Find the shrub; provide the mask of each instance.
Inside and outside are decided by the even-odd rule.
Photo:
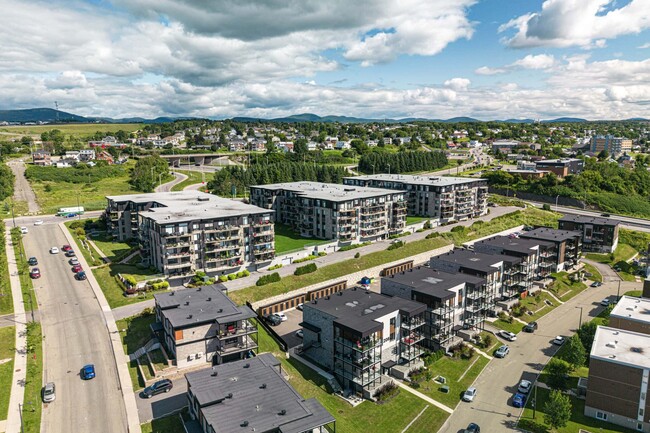
[[[138,283],[137,282],[134,276],[130,275],[125,275],[127,276],[123,276],[124,279],[129,285],[134,286]]]
[[[354,256],[355,259],[361,258],[359,257],[361,256],[359,252],[357,252]]]
[[[399,387],[395,383],[391,381],[380,387],[373,395],[377,402],[385,402],[399,393]]]
[[[391,244],[390,244],[387,250],[394,250],[403,247],[405,244],[405,242],[403,241],[397,241]]]
[[[272,283],[281,281],[281,276],[276,272],[271,274],[265,275],[259,278],[256,283],[256,286],[261,286]]]
[[[542,209],[542,210],[547,211],[551,211],[551,207],[550,204],[545,204],[547,203],[543,204]]]
[[[327,255],[327,253],[325,252],[319,252],[318,255],[318,257],[322,257]]]
[[[284,266],[280,263],[281,264],[277,264],[272,266],[267,269],[269,270],[274,270],[279,269],[283,267]]]
[[[451,229],[452,234],[453,233],[457,233],[464,232],[465,230],[465,226],[456,226]]]
[[[234,274],[229,274],[227,277],[228,280],[230,281],[235,279],[238,277]]]
[[[317,266],[314,262],[309,264],[301,267],[299,267],[295,270],[294,275],[298,276],[314,272],[317,270]]]
[[[222,282],[226,282],[228,280],[228,276],[224,275],[220,275],[218,278],[219,281]]]
[[[432,225],[430,220],[428,220],[424,223],[423,227],[426,231],[427,230],[432,228]]]
[[[161,282],[153,283],[152,285],[150,282],[150,288],[151,286],[152,290],[162,290],[167,289],[169,288],[169,284],[167,281],[163,281]]]
[[[434,232],[429,234],[425,237],[425,239],[429,239],[436,238],[440,236],[440,233],[438,232]]]
[[[371,244],[371,242],[363,242],[365,243],[349,245],[339,248],[339,251],[344,252],[342,251],[347,251],[366,246]]]
[[[308,261],[313,260],[319,256],[317,256],[312,254],[306,257],[294,260],[293,263],[300,263]]]

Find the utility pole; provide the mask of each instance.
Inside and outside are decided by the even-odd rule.
[[[583,307],[574,307],[580,309],[579,325],[578,330],[581,327],[582,321]]]
[[[11,205],[11,209],[13,224],[14,229],[16,226],[14,211],[14,201],[12,198]]]
[[[22,407],[21,403],[18,403],[19,409],[19,413],[21,425],[21,433],[24,433],[23,417],[22,414]]]
[[[620,294],[621,280],[618,281],[618,286],[616,302],[617,302],[617,304],[620,299]]]

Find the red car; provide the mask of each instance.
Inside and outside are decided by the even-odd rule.
[[[30,277],[33,279],[36,279],[41,277],[40,271],[39,268],[33,268],[30,273]]]
[[[65,252],[72,250],[72,247],[69,245],[63,245],[62,250]]]
[[[79,264],[72,266],[72,271],[76,273],[81,271],[82,269],[81,265]]]

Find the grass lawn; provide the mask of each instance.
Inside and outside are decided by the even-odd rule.
[[[162,352],[159,348],[150,352],[149,353],[149,357],[151,361],[154,365],[154,367],[156,371],[160,371],[168,367],[168,365]]]
[[[283,224],[275,224],[274,228],[275,232],[275,247],[277,256],[295,250],[300,250],[306,246],[312,246],[330,242],[329,240],[322,240],[311,238],[306,238],[301,236],[292,230],[290,227]]]
[[[409,216],[407,216],[406,220],[406,224],[407,226],[416,224],[420,222],[425,221],[430,219],[430,217]]]
[[[9,314],[13,313],[13,301],[10,284],[6,246],[4,239],[0,244],[0,315]]]
[[[138,369],[136,359],[128,363],[128,367],[134,391],[142,390],[145,386],[145,381],[141,376]]]
[[[511,323],[501,319],[497,319],[496,321],[490,323],[497,328],[503,330],[511,332],[517,334],[522,330],[525,325],[515,320]],[[501,344],[507,344],[506,342]]]
[[[404,247],[392,250],[380,251],[364,255],[357,259],[325,266],[312,273],[300,276],[292,276],[283,277],[281,281],[258,287],[254,286],[233,292],[229,295],[237,304],[242,304],[247,300],[254,302],[314,284],[343,276],[386,263],[406,258],[420,253],[438,248],[448,244],[446,240],[439,238],[432,238],[407,243]]]
[[[150,325],[155,322],[155,317],[154,313],[149,315],[142,315],[130,317],[116,321],[116,325],[123,343],[124,350],[127,355],[135,352],[147,342],[152,336]]]
[[[473,343],[471,343],[473,346],[488,354],[489,354],[502,344],[492,333],[486,331],[482,331],[480,332],[480,336],[483,340],[486,336],[490,336],[491,342],[489,346],[485,348],[480,347]]]
[[[13,356],[12,359],[8,362],[0,364],[0,389],[5,391],[0,393],[0,420],[3,420],[7,418],[8,411],[10,398],[10,392],[13,375],[13,371],[14,361]]]
[[[174,191],[181,191],[186,187],[193,184],[201,183],[204,179],[203,172],[189,171],[184,171],[176,169],[172,169],[172,171],[186,175],[189,177],[185,180],[173,186],[171,190]],[[208,172],[205,176],[205,182],[207,183],[214,175]]]
[[[179,433],[184,432],[184,428],[180,417],[178,413],[177,413],[164,417],[156,419],[148,423],[142,424],[141,427],[142,433]]]
[[[0,201],[0,212],[3,218],[12,218],[12,213],[11,208],[13,205],[13,215],[16,217],[28,214],[28,205],[26,201],[15,201],[12,196]]]
[[[0,131],[13,133],[20,135],[37,135],[57,129],[65,135],[72,135],[85,138],[98,132],[107,133],[107,134],[116,132],[120,130],[127,132],[133,132],[141,129],[145,125],[136,123],[118,124],[93,124],[76,124],[54,125],[29,125],[3,126]]]
[[[567,301],[583,290],[587,288],[586,284],[580,281],[571,281],[567,272],[552,273],[551,276],[555,278],[555,280],[550,290],[559,298],[563,301]],[[553,302],[552,298],[550,302]]]
[[[642,291],[640,290],[632,290],[634,291],[629,291],[624,293],[625,296],[636,297],[641,297],[642,293]]]
[[[627,244],[623,243],[619,243],[617,247],[613,254],[587,253],[585,256],[586,258],[600,263],[609,264],[613,266],[617,264],[618,262],[623,261],[627,262],[630,258],[634,256],[637,252],[633,247]]]
[[[527,313],[518,318],[528,323],[529,322],[538,320],[541,317],[547,314],[558,306],[558,302],[547,293],[543,292],[538,292],[537,296],[529,296],[521,300],[521,305],[525,307],[534,314]],[[552,305],[548,305],[545,301],[549,301]],[[519,328],[521,331],[521,326]]]
[[[83,247],[82,243],[78,236],[76,235],[75,231],[70,229],[70,225],[75,221],[71,221],[64,223],[73,238],[76,244],[73,248],[77,254],[80,250],[89,266],[98,266],[104,263],[99,257],[98,252],[90,246],[90,250]]]
[[[41,409],[42,411],[41,397],[43,360],[42,351],[42,336],[40,323],[35,322],[30,322],[27,326],[27,346],[30,352],[27,357],[27,362],[26,381],[22,415],[25,433],[40,433],[41,429]]]
[[[584,270],[592,275],[589,277],[589,280],[594,281],[602,282],[602,276],[597,269],[593,266],[589,264],[583,262],[584,266]]]
[[[9,358],[13,358],[15,354],[15,326],[9,326],[7,327],[0,327],[0,360]]]
[[[450,389],[448,393],[441,392],[441,384],[433,380],[421,382],[417,390],[446,405],[453,409],[461,400],[462,395],[466,389],[470,386],[489,362],[490,360],[476,353],[471,359],[467,360],[452,358],[445,356],[433,364],[429,368],[432,373],[434,378],[438,376],[444,376],[447,380],[446,384]]]
[[[11,232],[12,243],[14,247],[14,252],[16,257],[24,306],[26,311],[37,310],[38,307],[33,290],[33,282],[30,276],[30,267],[27,261],[29,259],[25,256],[22,238],[19,228],[13,228]]]
[[[125,275],[131,275],[135,277],[136,281],[142,281],[155,278],[150,269],[139,269],[137,266],[124,264],[112,264],[92,269],[92,270],[111,308],[116,308],[122,306],[140,302],[149,299],[153,299],[154,292],[149,291],[140,293],[136,296],[125,296],[121,286],[118,283],[115,277],[118,273]]]
[[[125,242],[114,241],[111,236],[108,236],[106,232],[100,232],[96,235],[91,237],[92,240],[105,256],[112,262],[118,262],[130,254],[134,249],[132,246]]]

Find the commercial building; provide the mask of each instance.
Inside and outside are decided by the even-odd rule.
[[[304,399],[288,382],[283,375],[281,363],[271,353],[263,353],[254,358],[217,366],[186,374],[188,403],[190,415],[200,423],[203,433],[222,433],[245,432],[270,433],[323,433],[336,431],[335,418],[314,398]]]
[[[624,295],[619,300],[610,313],[609,322],[609,326],[619,329],[650,335],[650,299],[646,298],[626,296]]]
[[[464,220],[487,214],[487,199],[488,189],[487,180],[455,177],[402,175],[398,174],[378,174],[344,178],[344,184],[366,187],[382,188],[405,191],[408,203],[408,215],[425,216],[444,222]]]
[[[594,153],[601,153],[599,152],[604,151],[611,155],[616,155],[627,152],[631,152],[632,148],[632,140],[630,139],[619,137],[615,137],[611,135],[605,136],[592,136],[590,150]]]
[[[589,361],[589,371],[584,414],[605,421],[638,431],[650,433],[650,399],[648,399],[648,383],[650,379],[650,335],[609,327],[599,326],[596,331]]]
[[[619,225],[619,221],[608,218],[566,214],[558,222],[559,229],[577,231],[582,234],[582,248],[584,251],[604,253],[610,253],[614,251],[618,245]]]
[[[223,293],[219,285],[210,285],[197,288],[192,288],[156,294],[154,295],[156,319],[163,336],[162,340],[169,354],[175,358],[176,366],[180,368],[208,363],[215,365],[254,356],[257,350],[257,325],[252,319],[257,316],[248,306],[238,306]]]
[[[427,308],[424,317],[424,338],[422,345],[432,350],[447,349],[456,345],[462,341],[456,335],[458,330],[465,329],[482,330],[488,311],[494,304],[493,293],[488,292],[485,279],[471,275],[460,273],[453,274],[424,267],[418,267],[387,277],[382,277],[381,282],[381,293],[390,296],[412,300],[425,304]]]
[[[168,276],[187,275],[199,270],[214,274],[231,272],[245,266],[270,262],[274,257],[274,230],[270,211],[236,201],[196,191],[173,192],[111,196],[107,197],[108,205],[105,214],[109,232],[120,240],[135,238],[140,240],[140,251],[144,261]]]
[[[570,269],[577,265],[579,259],[582,251],[582,234],[576,231],[562,230],[545,227],[540,227],[533,230],[522,233],[518,236],[522,239],[529,239],[551,243],[555,246],[547,252],[546,257],[552,265],[552,272],[558,272]]]
[[[375,188],[358,187],[316,182],[294,182],[276,184],[251,186],[251,203],[269,211],[273,211],[275,221],[289,225],[302,236],[323,239],[330,239],[349,243],[355,241],[369,241],[387,238],[391,234],[401,233],[405,229],[407,206],[404,192]]]
[[[507,153],[505,154],[512,153],[514,148],[520,145],[520,142],[515,140],[496,140],[491,143],[491,147],[494,152]]]
[[[550,274],[553,267],[553,257],[554,243],[531,239],[523,239],[518,237],[500,236],[496,236],[491,238],[474,243],[472,247],[474,251],[481,253],[503,255],[522,258],[521,266],[524,274],[531,277],[523,280],[526,285],[526,290],[528,290],[533,280],[539,278],[543,278]]]
[[[552,172],[562,178],[570,174],[574,175],[582,172],[584,168],[584,162],[582,159],[574,158],[564,158],[560,159],[554,159],[540,160],[535,163],[537,170]]]
[[[304,304],[303,309],[303,354],[333,373],[340,386],[345,390],[371,399],[374,391],[385,382],[383,372],[398,364],[407,365],[416,360],[423,354],[424,350],[421,346],[424,336],[424,315],[427,308],[423,303],[395,297],[390,297],[357,288],[353,288]]]

